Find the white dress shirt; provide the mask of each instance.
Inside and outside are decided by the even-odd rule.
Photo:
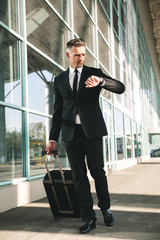
[[[75,74],[75,69],[74,69],[71,67],[69,67],[69,82],[72,90],[73,88],[73,82]],[[78,72],[78,76],[77,89],[78,91],[80,79],[83,67],[79,67],[78,69],[77,67]],[[77,124],[81,124],[80,118],[78,113],[77,115],[76,113],[76,118],[75,123]]]

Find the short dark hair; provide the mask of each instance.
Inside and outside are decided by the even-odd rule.
[[[84,40],[81,38],[74,38],[76,39],[72,39],[68,42],[67,43],[67,49],[70,49],[74,46],[78,47],[82,46],[86,46],[85,40]]]

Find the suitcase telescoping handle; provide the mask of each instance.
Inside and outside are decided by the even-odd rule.
[[[63,183],[65,186],[66,183],[63,172],[61,166],[60,161],[58,155],[58,151],[52,151],[48,154],[55,155],[58,163],[59,168]],[[42,154],[42,156],[45,156],[47,153],[47,151],[43,151]],[[44,158],[45,166],[47,166],[46,170],[47,169],[48,169],[48,168],[47,164],[45,159]],[[49,171],[49,170],[46,172],[48,173]]]
[[[64,185],[64,187],[68,201],[69,205],[71,210],[69,211],[61,210],[57,195],[54,187],[52,178],[49,170],[48,167],[45,156],[47,153],[47,151],[43,151],[42,154],[45,165],[47,172],[49,180],[51,184],[52,191],[54,195],[57,206],[60,213],[74,214],[72,213],[74,213],[72,204],[70,198],[67,186],[66,185],[65,177],[64,176],[61,166],[60,161],[58,155],[58,151],[52,151],[48,154],[55,155],[57,160],[60,172],[62,179],[62,181]]]

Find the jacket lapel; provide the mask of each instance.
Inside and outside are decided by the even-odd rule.
[[[73,95],[73,91],[70,85],[69,78],[69,67],[66,71],[66,78],[67,82],[66,80],[67,84],[67,87],[72,95]]]
[[[84,64],[82,71],[80,81],[79,83],[78,94],[79,95],[81,91],[85,88],[85,82],[87,79],[89,75],[88,74],[87,68]]]

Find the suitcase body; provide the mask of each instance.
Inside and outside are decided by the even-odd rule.
[[[57,170],[49,171],[45,159],[45,154],[43,154],[44,159],[47,171],[47,173],[45,176],[43,180],[43,184],[45,189],[52,213],[55,218],[58,217],[65,217],[80,218],[80,211],[77,197],[75,188],[73,184],[72,175],[71,170],[62,170],[60,164],[57,152],[55,152],[56,157],[59,165],[59,170]]]

